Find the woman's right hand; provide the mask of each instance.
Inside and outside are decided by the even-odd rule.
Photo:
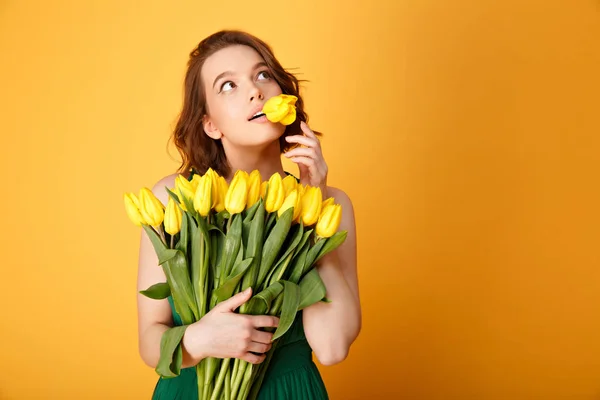
[[[265,354],[271,347],[272,333],[262,331],[258,328],[267,327],[278,327],[279,318],[266,315],[244,315],[233,312],[251,298],[252,292],[250,287],[246,292],[241,292],[218,304],[200,320],[188,326],[184,335],[182,345],[189,355],[199,362],[203,358],[209,357],[222,358],[238,358],[253,364],[258,364],[265,360]]]

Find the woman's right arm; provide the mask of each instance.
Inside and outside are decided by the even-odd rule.
[[[276,327],[279,321],[277,317],[241,315],[233,312],[251,297],[251,292],[238,294],[219,304],[203,317],[202,320],[188,326],[182,341],[183,357],[182,368],[196,366],[204,357],[239,358],[255,364],[263,361],[265,352],[271,348],[272,333],[260,331],[260,327]],[[169,300],[154,300],[138,293],[159,282],[167,282],[162,268],[159,264],[155,251],[145,231],[142,228],[139,251],[137,291],[139,352],[142,359],[148,366],[155,368],[160,358],[160,343],[163,333],[174,325]],[[168,195],[164,187],[173,188],[176,174],[161,179],[151,190],[163,204],[167,205]]]

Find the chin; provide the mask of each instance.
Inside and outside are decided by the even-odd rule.
[[[285,126],[279,124],[275,124],[270,123],[266,124],[257,124],[253,129],[249,130],[249,141],[248,145],[253,146],[266,146],[278,140],[284,134],[285,130]]]

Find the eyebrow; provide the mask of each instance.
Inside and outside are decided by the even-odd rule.
[[[217,76],[214,81],[213,84],[213,90],[219,80],[226,76],[233,75],[233,72],[229,71],[225,71]],[[262,61],[258,63],[251,69],[254,70],[255,70],[261,67],[264,67],[268,65],[263,61]]]

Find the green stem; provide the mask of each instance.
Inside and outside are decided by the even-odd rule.
[[[200,396],[200,394],[204,393],[204,370],[203,365],[204,367],[204,363],[202,360],[196,367],[197,384],[198,388],[198,396]]]
[[[241,386],[239,390],[237,400],[244,400],[249,388],[249,386],[253,371],[253,365],[249,364],[246,369]]]
[[[245,374],[246,368],[249,363],[245,361],[241,360],[240,360],[236,374],[236,376],[232,386],[232,399],[237,399],[238,392],[240,391],[240,387]]]
[[[225,379],[225,386],[224,388],[225,400],[231,400],[231,368],[227,368],[227,371]]]
[[[220,392],[224,385],[226,378],[227,373],[228,374],[229,370],[230,358],[228,358],[223,360],[218,377],[217,378],[216,384],[210,400],[218,400],[220,397]],[[227,390],[224,391],[227,392]]]
[[[239,370],[239,365],[241,361],[240,359],[236,358],[234,361],[230,382],[231,384],[230,390],[233,390],[233,387],[235,382],[237,378],[238,368]]]

